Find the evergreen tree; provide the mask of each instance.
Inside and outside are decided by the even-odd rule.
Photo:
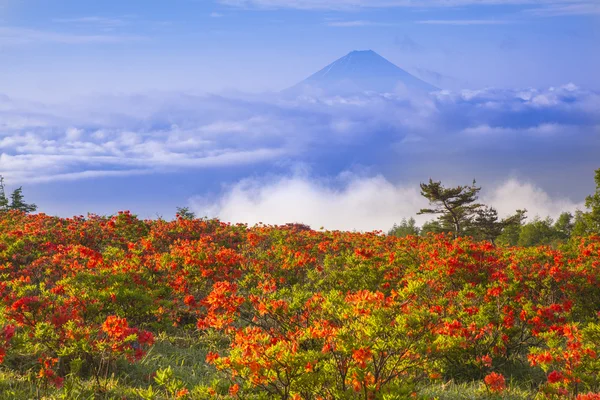
[[[9,207],[9,201],[6,195],[5,190],[4,183],[4,179],[1,175],[0,178],[0,212],[3,212],[8,211]]]
[[[495,244],[496,241],[508,227],[520,226],[525,218],[526,210],[517,210],[516,214],[507,218],[500,220],[496,208],[486,206],[477,210],[472,229],[473,236],[480,240],[486,240]]]
[[[500,236],[496,240],[496,244],[506,246],[517,246],[519,242],[519,238],[522,230],[523,224],[526,218],[526,210],[517,210],[516,214],[509,218],[513,218],[513,223],[506,225],[503,230]]]
[[[195,213],[190,210],[189,207],[177,207],[177,217],[178,215],[181,219],[190,220],[194,220],[196,217]]]
[[[14,190],[10,197],[10,203],[5,191],[4,180],[2,176],[0,176],[0,212],[4,212],[12,210],[16,210],[21,211],[27,213],[33,212],[37,210],[37,206],[34,204],[29,204],[25,203],[24,198],[22,191],[22,187],[17,188],[19,189]]]
[[[416,224],[415,218],[411,218],[407,220],[406,218],[402,219],[400,225],[394,224],[393,228],[388,232],[388,235],[393,236],[399,237],[414,236],[418,236],[420,232],[420,228]]]
[[[24,197],[22,193],[22,187],[18,187],[11,195],[11,203],[9,207],[12,210],[16,210],[21,211],[27,213],[33,212],[37,210],[37,205],[33,204],[28,204],[24,202]]]
[[[441,182],[435,182],[430,179],[428,184],[421,183],[421,194],[430,201],[430,205],[435,208],[421,209],[418,214],[439,214],[438,220],[443,230],[451,232],[456,237],[461,236],[468,233],[477,212],[483,205],[475,203],[478,198],[478,194],[481,188],[476,186],[475,180],[471,186],[459,186],[452,188],[446,188],[442,186]]]

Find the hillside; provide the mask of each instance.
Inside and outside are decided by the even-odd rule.
[[[600,390],[597,355],[600,350],[598,312],[600,308],[600,238],[578,239],[558,250],[542,247],[525,249],[493,247],[490,243],[436,236],[398,238],[377,233],[317,232],[297,224],[282,227],[231,225],[212,220],[141,221],[126,211],[116,216],[65,219],[12,212],[0,214],[0,275],[0,398],[76,398],[87,397],[164,399],[183,398],[307,399],[454,398],[460,394],[475,398],[527,398],[557,394],[564,396]]]

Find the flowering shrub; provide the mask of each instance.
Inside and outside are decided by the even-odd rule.
[[[489,243],[439,236],[396,238],[380,233],[318,232],[294,224],[282,227],[231,225],[212,220],[141,221],[127,211],[110,218],[94,216],[67,219],[11,212],[0,215],[0,361],[4,368],[39,377],[41,382],[59,388],[68,374],[88,375],[98,381],[143,358],[158,336],[192,334],[208,345],[206,361],[217,370],[218,382],[202,391],[203,395],[220,398],[263,396],[286,399],[378,398],[409,395],[422,386],[441,380],[478,381],[485,393],[504,393],[508,381],[533,383],[542,397],[563,396],[585,399],[597,398],[600,387],[600,237],[578,239],[557,250],[545,247],[523,249],[495,247]],[[155,380],[166,394],[180,398],[201,396],[164,368]],[[150,387],[144,396],[153,397]]]

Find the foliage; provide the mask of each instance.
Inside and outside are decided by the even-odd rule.
[[[420,228],[416,224],[416,220],[412,217],[408,219],[403,219],[400,224],[401,225],[394,224],[393,228],[387,234],[398,237],[414,236],[418,236],[420,232]]]
[[[500,220],[497,211],[492,207],[485,206],[479,209],[478,209],[473,223],[472,234],[477,240],[486,240],[494,243],[502,234],[506,229],[516,226],[520,226],[525,218],[526,210],[517,210],[515,215]]]
[[[573,230],[573,234],[579,236],[583,236],[591,234],[600,234],[600,169],[595,171],[595,179],[596,189],[594,193],[586,197],[585,204],[588,211],[584,212],[579,211],[576,215]]]

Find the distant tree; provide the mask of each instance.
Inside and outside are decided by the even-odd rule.
[[[22,193],[22,187],[18,187],[20,188],[15,189],[11,195],[11,200],[10,209],[14,210],[18,210],[27,213],[33,212],[37,210],[37,205],[33,204],[34,203],[29,204],[24,202],[24,197]]]
[[[388,232],[388,235],[393,236],[399,237],[414,236],[418,236],[420,232],[420,228],[416,224],[415,219],[411,217],[407,220],[406,218],[402,219],[400,225],[394,224],[393,228]]]
[[[0,176],[0,211],[18,210],[27,213],[33,212],[37,210],[37,205],[25,203],[24,198],[22,191],[22,187],[15,189],[12,193],[10,197],[10,204],[5,192],[4,181],[2,176]]]
[[[437,220],[433,220],[431,221],[425,222],[420,229],[420,234],[421,236],[425,236],[430,233],[437,234],[450,232],[450,231],[444,228],[441,223]]]
[[[588,211],[586,212],[578,211],[575,216],[575,220],[573,230],[573,236],[582,236],[594,234],[600,234],[600,169],[595,170],[595,178],[596,188],[595,193],[586,197],[585,204]]]
[[[591,226],[589,226],[588,213],[580,210],[576,210],[574,218],[574,224],[572,234],[575,237],[579,237],[589,235],[592,231]]]
[[[508,225],[504,227],[501,234],[496,238],[495,244],[507,246],[517,246],[519,243],[519,239],[523,225],[523,223],[527,217],[526,216],[526,210],[517,210],[516,214],[509,218],[514,218],[514,223]]]
[[[189,207],[177,207],[177,213],[176,215],[180,217],[182,219],[188,220],[192,220],[196,219],[196,217],[195,213],[190,210]]]
[[[6,211],[9,210],[9,201],[6,195],[4,184],[4,179],[1,175],[0,178],[0,212]]]
[[[574,227],[574,215],[568,212],[563,212],[555,222],[554,227],[555,233],[558,238],[562,240],[568,240],[572,235]]]
[[[518,245],[521,246],[526,247],[542,245],[551,245],[558,239],[558,235],[553,225],[554,221],[549,217],[543,220],[537,217],[534,220],[524,225],[523,226],[520,233]]]
[[[517,210],[515,215],[500,220],[496,208],[485,206],[477,210],[472,226],[472,233],[475,238],[481,240],[486,240],[495,243],[498,237],[500,237],[505,230],[510,227],[520,227],[525,217],[526,210]]]
[[[452,188],[446,188],[439,182],[435,182],[430,179],[428,184],[421,183],[421,194],[429,200],[430,204],[434,208],[421,209],[418,214],[439,214],[438,220],[442,229],[451,233],[456,237],[461,236],[468,233],[477,212],[483,205],[476,203],[481,187],[477,187],[474,179],[472,186],[459,186]]]

